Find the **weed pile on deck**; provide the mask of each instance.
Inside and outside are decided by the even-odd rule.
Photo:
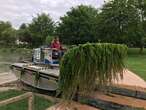
[[[127,46],[118,44],[100,43],[88,43],[86,44],[80,45],[68,51],[64,56],[61,62],[60,70],[60,74],[59,85],[60,89],[63,93],[64,98],[67,99],[72,99],[73,97],[77,91],[81,92],[84,94],[88,93],[95,88],[97,84],[101,86],[105,85],[111,82],[112,80],[113,79],[118,80],[118,75],[122,76],[125,65],[124,64],[124,59],[127,53]]]

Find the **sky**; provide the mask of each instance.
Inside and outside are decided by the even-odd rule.
[[[104,0],[0,0],[0,20],[5,21],[10,21],[12,23],[13,27],[17,28],[23,23],[30,23],[33,17],[35,17],[38,13],[42,13],[43,12],[47,14],[49,13],[52,18],[54,21],[58,21],[61,15],[62,17],[66,12],[70,10],[71,7],[74,7],[81,4],[87,5],[91,5],[97,8],[101,7],[104,2]]]

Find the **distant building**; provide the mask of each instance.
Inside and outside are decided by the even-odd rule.
[[[18,39],[16,41],[17,46],[18,45],[27,44],[25,45],[29,44],[27,42],[23,42]]]

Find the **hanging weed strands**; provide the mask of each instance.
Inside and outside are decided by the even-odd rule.
[[[61,62],[60,71],[59,86],[61,91],[62,91],[64,99],[72,99],[76,92],[78,91],[84,94],[90,93],[88,92],[92,90],[98,85],[103,86],[104,86],[110,83],[114,78],[114,80],[118,80],[119,77],[118,76],[120,75],[122,79],[122,75],[125,67],[124,63],[124,59],[127,53],[127,46],[118,44],[102,43],[88,43],[86,44],[80,45],[68,51],[64,56]]]

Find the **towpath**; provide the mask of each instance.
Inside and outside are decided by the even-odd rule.
[[[4,73],[0,73],[0,85],[1,85],[12,82],[17,81],[17,77],[11,72],[8,72]]]

